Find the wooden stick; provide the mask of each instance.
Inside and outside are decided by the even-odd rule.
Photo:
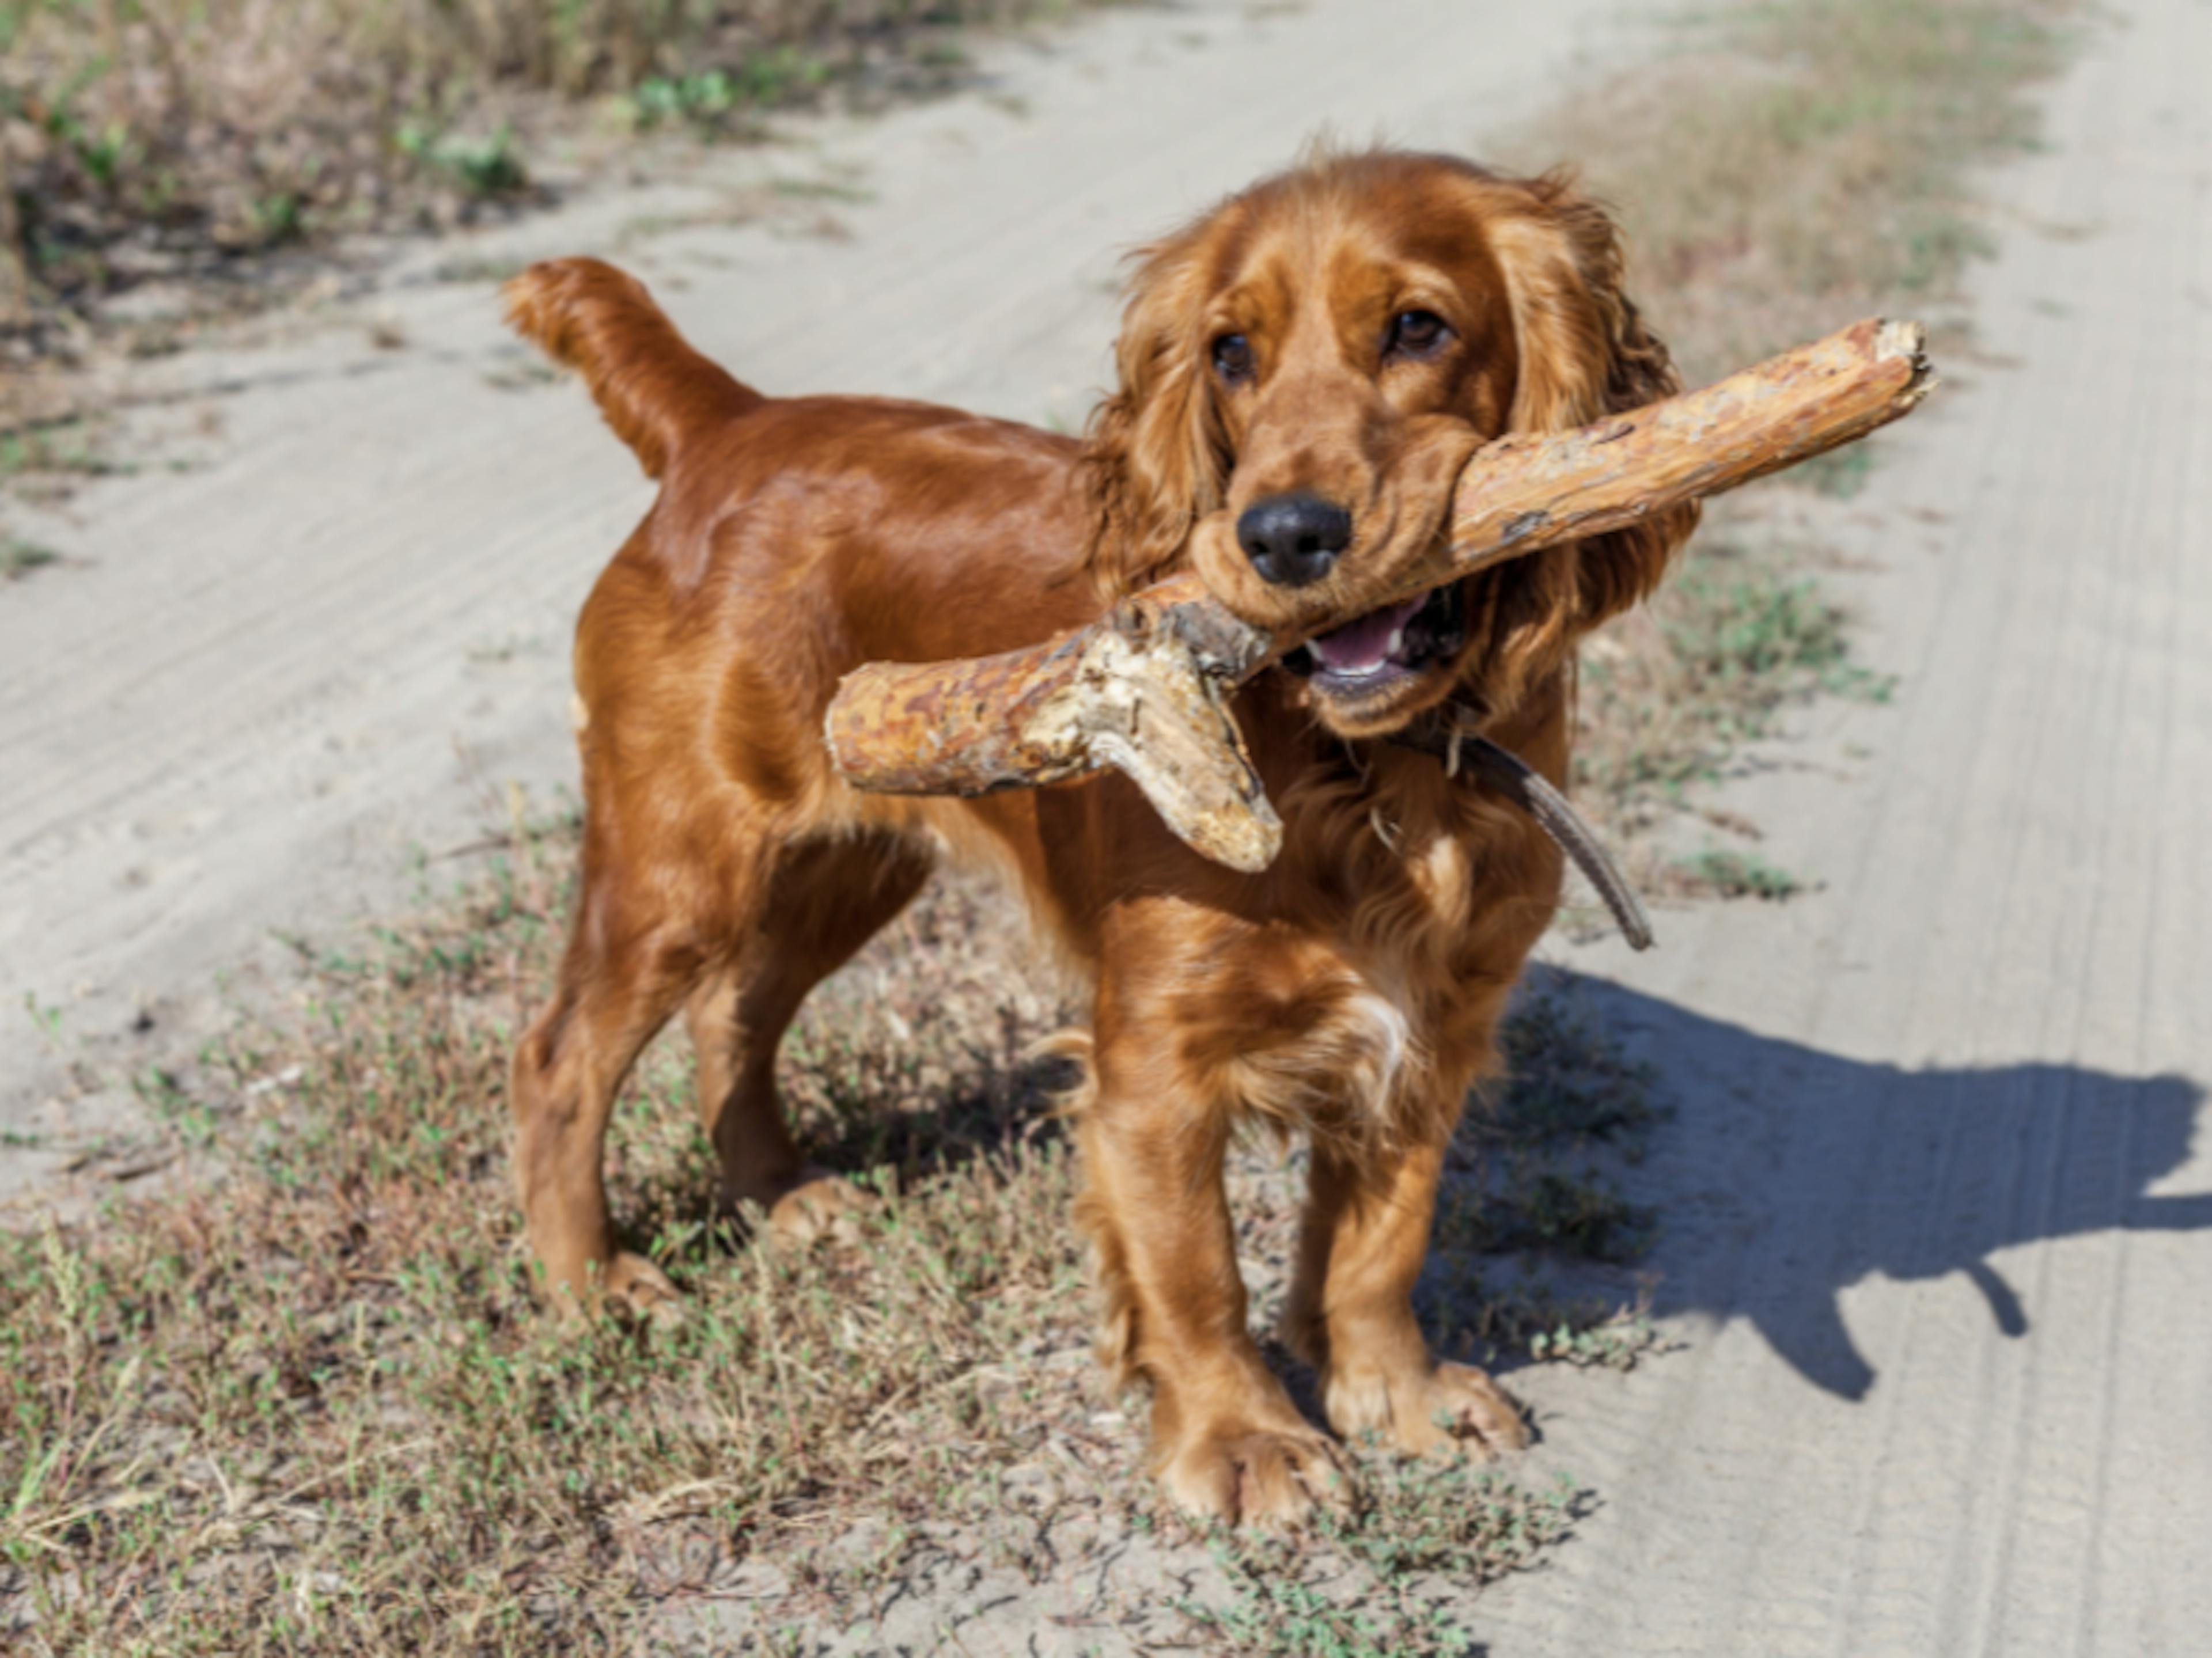
[[[866,665],[846,677],[825,717],[825,738],[836,767],[855,788],[887,793],[967,795],[1066,780],[1111,765],[1131,776],[1179,836],[1213,859],[1247,872],[1265,868],[1279,847],[1281,829],[1226,708],[1227,692],[1283,653],[1353,617],[1322,617],[1296,630],[1264,630],[1235,617],[1188,574],[1133,594],[1096,623],[1033,647],[966,662]],[[1869,319],[1704,388],[1563,434],[1508,435],[1476,452],[1458,478],[1450,536],[1411,568],[1397,591],[1367,596],[1361,614],[1517,556],[1624,527],[1652,513],[1728,490],[1857,439],[1911,411],[1936,385],[1918,324]]]

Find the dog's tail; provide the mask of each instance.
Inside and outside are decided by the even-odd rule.
[[[574,258],[536,263],[503,285],[507,322],[558,361],[580,371],[607,423],[635,451],[647,476],[659,478],[691,435],[758,404],[763,397],[693,349],[636,279],[596,258]]]

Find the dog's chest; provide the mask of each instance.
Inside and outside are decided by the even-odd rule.
[[[1309,1114],[1320,1102],[1374,1122],[1400,1121],[1427,1108],[1487,1054],[1488,975],[1467,977],[1483,914],[1475,874],[1480,852],[1468,835],[1440,831],[1389,847],[1388,864],[1365,869],[1356,898],[1316,927],[1304,958],[1304,1001],[1312,1016],[1295,1038],[1246,1072],[1254,1105],[1267,1114]]]

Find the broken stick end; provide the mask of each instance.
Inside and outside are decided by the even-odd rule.
[[[1910,362],[1909,378],[1893,401],[1900,412],[1917,405],[1941,384],[1927,351],[1927,331],[1923,325],[1912,319],[1882,319],[1878,325],[1874,343],[1874,356],[1879,361],[1902,357]]]

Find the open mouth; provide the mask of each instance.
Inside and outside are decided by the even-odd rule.
[[[1378,610],[1310,641],[1282,659],[1284,665],[1334,699],[1363,698],[1422,675],[1456,655],[1466,637],[1462,584],[1455,580],[1413,599]]]

